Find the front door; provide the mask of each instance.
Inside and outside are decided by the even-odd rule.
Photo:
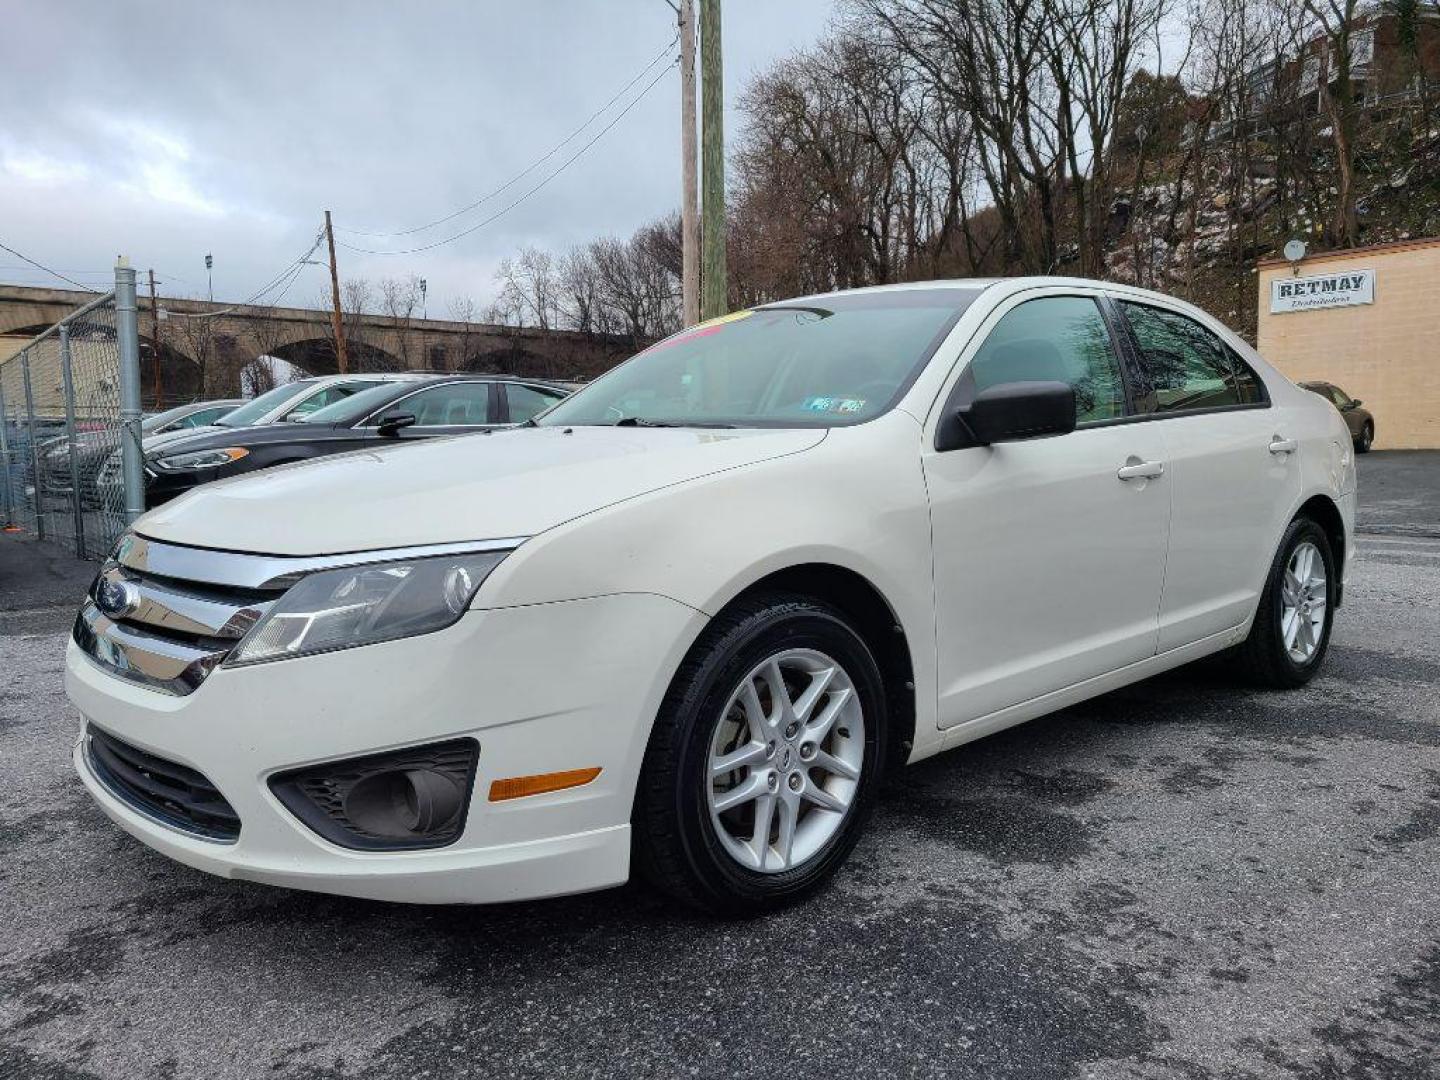
[[[1156,649],[1157,619],[1169,534],[1170,492],[1161,434],[1153,423],[1127,423],[1128,397],[1112,334],[1093,295],[1059,294],[1021,301],[992,315],[957,386],[973,379],[973,389],[1022,380],[1063,380],[1076,389],[1078,428],[1068,435],[939,452],[927,446],[923,463],[931,504],[939,679],[939,715],[942,728],[960,724],[1148,658]]]

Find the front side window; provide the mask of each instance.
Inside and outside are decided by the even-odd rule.
[[[1142,392],[1137,400],[1141,412],[1176,412],[1261,404],[1265,400],[1261,382],[1251,369],[1216,335],[1188,316],[1143,304],[1121,301],[1119,305],[1134,334],[1140,354]]]
[[[843,294],[737,312],[671,336],[578,391],[536,421],[545,426],[603,426],[626,424],[713,427],[829,427],[861,423],[892,408],[978,293],[979,288],[944,288]]]
[[[1343,410],[1353,405],[1353,400],[1341,389],[1332,385],[1329,388],[1331,399],[1338,408]]]
[[[490,384],[483,382],[460,382],[433,387],[419,392],[397,403],[386,412],[415,415],[417,427],[476,426],[490,423]]]
[[[1056,381],[1070,384],[1076,393],[1077,423],[1097,422],[1123,417],[1126,409],[1123,379],[1107,326],[1094,299],[1084,297],[1049,297],[1023,302],[1001,318],[970,363],[969,372],[977,391],[1005,383],[1032,381]]]

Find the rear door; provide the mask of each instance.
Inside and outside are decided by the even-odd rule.
[[[1170,490],[1162,437],[1156,425],[1132,422],[1121,353],[1096,295],[1085,291],[1047,290],[1006,301],[987,319],[945,400],[945,411],[987,386],[1026,380],[1063,380],[1076,390],[1078,428],[1066,435],[937,452],[929,439],[921,457],[931,504],[939,673],[939,717],[942,728],[961,724],[1153,656],[1170,515]]]
[[[1114,305],[1133,340],[1137,363],[1137,408],[1163,436],[1172,500],[1170,543],[1159,613],[1158,649],[1162,652],[1237,627],[1254,611],[1278,538],[1302,486],[1294,432],[1287,427],[1285,410],[1272,407],[1262,380],[1218,334],[1188,315],[1162,305],[1121,296]]]

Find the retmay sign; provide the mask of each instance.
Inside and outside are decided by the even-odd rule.
[[[1374,303],[1375,273],[1374,269],[1362,269],[1307,277],[1278,278],[1271,281],[1271,313],[1277,313],[1368,304]]]

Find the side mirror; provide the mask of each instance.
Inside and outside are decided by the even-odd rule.
[[[388,437],[394,437],[401,429],[416,424],[416,418],[413,414],[407,413],[386,414],[380,418],[377,428],[377,435]]]
[[[1363,401],[1360,399],[1352,399],[1350,403],[1347,407],[1347,409],[1352,409],[1363,405]]]
[[[955,410],[952,423],[947,424],[936,449],[943,450],[1067,434],[1076,427],[1076,410],[1074,390],[1070,384],[1056,381],[1027,381],[996,385],[980,391],[970,403]]]

